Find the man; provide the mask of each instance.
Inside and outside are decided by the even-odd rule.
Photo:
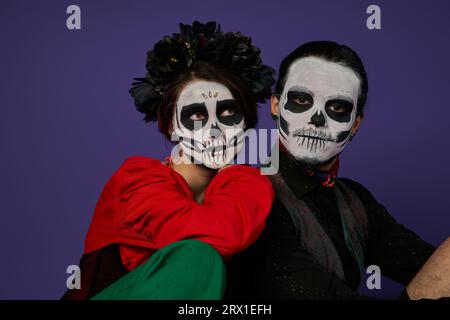
[[[361,60],[355,52],[346,46],[327,41],[305,43],[286,57],[281,64],[276,90],[271,100],[271,110],[278,123],[280,140],[279,173],[271,178],[277,195],[267,222],[267,227],[258,241],[246,251],[234,257],[228,266],[228,285],[226,298],[319,299],[349,299],[368,298],[356,293],[366,266],[375,265],[380,267],[382,274],[406,286],[401,298],[437,298],[450,296],[450,278],[446,275],[450,270],[450,241],[446,241],[433,255],[435,248],[401,225],[376,200],[366,188],[354,181],[337,177],[340,154],[356,134],[363,119],[368,87],[367,75]]]

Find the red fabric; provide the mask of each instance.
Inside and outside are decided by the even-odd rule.
[[[225,168],[217,173],[205,191],[203,205],[194,201],[193,194],[183,177],[169,167],[162,164],[159,160],[143,157],[129,157],[107,183],[98,201],[85,243],[85,255],[113,243],[119,244],[122,261],[125,267],[130,271],[148,259],[154,251],[176,241],[184,239],[197,239],[210,244],[226,259],[247,247],[255,241],[265,227],[265,220],[270,210],[274,195],[271,183],[265,176],[260,175],[259,170],[248,166],[235,165]]]

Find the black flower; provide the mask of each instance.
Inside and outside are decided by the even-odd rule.
[[[183,43],[176,39],[168,37],[165,37],[155,45],[153,50],[149,51],[147,55],[147,61],[146,65],[147,71],[147,76],[150,82],[156,85],[160,85],[169,81],[175,76],[185,71],[190,65],[193,62],[188,53],[188,47]]]
[[[157,120],[158,110],[157,111],[160,101],[160,94],[155,89],[154,85],[148,82],[147,78],[135,78],[136,82],[133,82],[132,87],[129,92],[134,99],[135,105],[138,111],[145,114],[144,120],[147,122]]]

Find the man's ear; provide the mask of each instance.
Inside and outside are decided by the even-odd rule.
[[[354,123],[351,130],[352,132],[353,137],[359,129],[360,126],[362,122],[364,117],[363,114],[359,114],[361,115],[357,115]]]
[[[277,95],[272,95],[270,100],[271,104],[271,111],[272,117],[276,117],[275,118],[279,116],[279,96]]]

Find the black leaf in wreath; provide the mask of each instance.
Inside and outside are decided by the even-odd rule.
[[[147,122],[152,121],[157,121],[159,103],[161,98],[160,93],[155,91],[155,87],[145,78],[135,78],[136,81],[132,83],[132,87],[129,91],[134,99],[135,104],[138,111],[145,114],[144,120]]]

